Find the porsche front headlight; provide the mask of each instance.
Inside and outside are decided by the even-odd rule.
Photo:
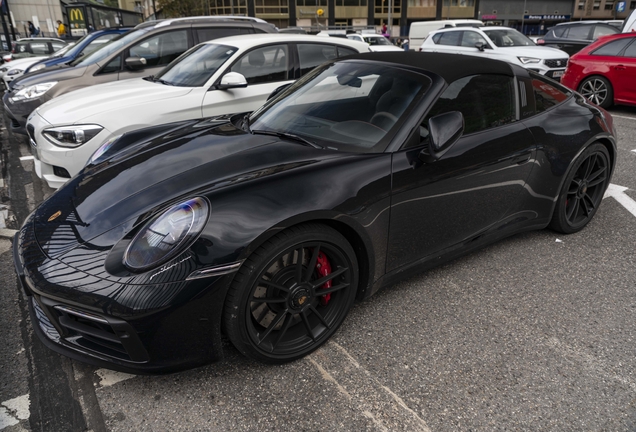
[[[33,99],[37,98],[43,95],[58,83],[54,81],[30,86],[24,88],[16,92],[14,96],[9,99],[13,102]]]
[[[73,148],[78,147],[94,138],[97,134],[103,130],[102,126],[94,124],[89,124],[85,125],[74,125],[48,128],[43,130],[42,135],[49,141],[55,145],[62,147],[68,147]]]
[[[203,229],[207,221],[209,213],[209,204],[205,198],[197,197],[173,206],[166,211],[150,220],[134,237],[126,249],[123,258],[123,263],[129,270],[137,272],[148,270],[163,264],[179,254],[197,238]]]

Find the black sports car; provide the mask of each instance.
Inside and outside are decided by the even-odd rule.
[[[243,354],[267,362],[285,362],[304,356],[319,347],[338,329],[354,300],[366,299],[382,287],[512,234],[549,227],[566,234],[580,230],[594,217],[610,180],[617,153],[612,117],[577,94],[548,79],[508,63],[468,56],[428,53],[380,53],[355,56],[325,64],[281,92],[254,114],[178,123],[141,130],[102,145],[86,167],[28,217],[14,242],[15,266],[30,300],[35,331],[52,350],[104,367],[133,372],[171,371],[204,363],[222,357],[222,331]]]

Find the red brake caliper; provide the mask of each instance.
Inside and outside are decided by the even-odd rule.
[[[330,263],[327,257],[323,252],[319,252],[316,263],[316,270],[320,277],[328,276],[332,271]],[[324,306],[327,305],[331,297],[331,293],[328,293],[320,298],[320,304]],[[332,287],[332,281],[328,281],[323,284],[321,288],[326,289]]]

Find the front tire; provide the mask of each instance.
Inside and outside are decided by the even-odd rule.
[[[224,312],[224,323],[226,335],[238,350],[246,356],[268,363],[284,363],[300,358],[314,351],[328,340],[344,320],[355,298],[358,281],[358,264],[354,250],[344,237],[332,228],[317,224],[311,224],[291,228],[280,233],[257,249],[243,264],[235,277],[226,297]],[[320,267],[328,264],[331,272],[326,275],[320,274]]]
[[[591,102],[603,108],[609,108],[613,103],[613,89],[611,83],[606,78],[599,76],[591,76],[582,81],[579,87],[579,92],[587,99]]]
[[[575,161],[567,175],[555,208],[550,227],[556,231],[568,234],[580,231],[592,219],[598,208],[609,184],[611,168],[609,153],[604,145],[596,143],[588,147]]]

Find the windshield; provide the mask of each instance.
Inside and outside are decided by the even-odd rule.
[[[373,37],[363,36],[363,39],[370,45],[392,45],[389,41],[388,39],[383,36],[379,37]]]
[[[66,54],[69,50],[75,46],[75,44],[69,44],[54,52],[54,55],[57,56],[61,56]]]
[[[69,64],[72,66],[88,66],[99,62],[109,57],[109,56],[130,43],[143,37],[151,29],[138,29],[125,34],[121,37],[114,40],[108,43],[101,48],[87,56],[81,56]]]
[[[160,79],[167,84],[178,86],[195,87],[204,85],[208,80],[237,50],[237,48],[224,45],[210,44],[203,44],[195,47],[173,62],[156,75],[156,80]]]
[[[495,29],[491,30],[483,30],[497,47],[531,46],[535,46],[536,44],[526,36],[516,30],[512,29]]]
[[[430,79],[423,75],[376,63],[347,61],[331,64],[315,70],[283,94],[282,98],[274,101],[255,113],[250,120],[251,131],[269,131],[295,135],[326,148],[342,151],[368,153],[385,151],[389,141],[390,132],[397,129],[403,116],[430,86]]]

